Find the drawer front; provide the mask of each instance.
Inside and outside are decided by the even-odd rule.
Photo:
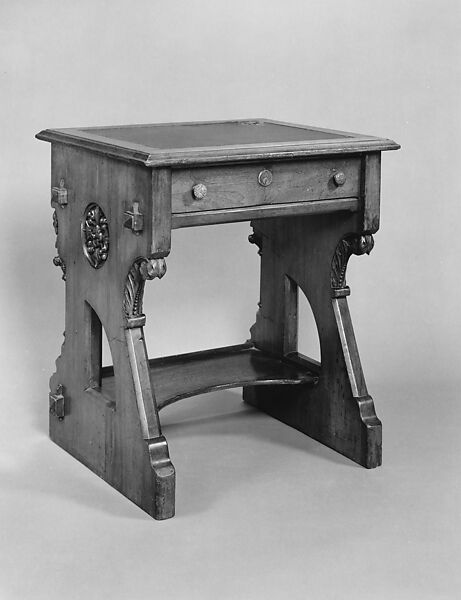
[[[360,157],[310,160],[306,161],[278,162],[270,164],[252,164],[172,170],[172,213],[178,213],[233,208],[282,203],[307,202],[315,200],[349,198],[359,196],[360,181]]]

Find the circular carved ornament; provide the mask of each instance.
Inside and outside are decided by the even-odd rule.
[[[335,183],[338,187],[344,185],[346,181],[346,176],[344,172],[340,171],[339,171],[335,173],[333,177]]]
[[[198,200],[201,200],[205,198],[207,194],[207,188],[205,184],[200,183],[193,186],[192,191],[194,198]]]
[[[107,259],[109,250],[109,232],[107,219],[99,204],[93,203],[88,206],[86,210],[82,221],[81,228],[83,251],[86,257],[93,268],[100,268]]]

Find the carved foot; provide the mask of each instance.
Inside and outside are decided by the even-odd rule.
[[[362,424],[362,439],[361,464],[367,468],[374,468],[381,465],[382,461],[382,426],[381,422],[377,416],[375,411],[374,402],[371,396],[367,395],[361,397],[355,398],[358,408]]]
[[[163,520],[173,517],[175,513],[175,470],[173,465],[170,460],[167,442],[163,435],[153,440],[146,440],[148,445],[151,466],[153,474],[153,504],[149,512],[156,520]]]

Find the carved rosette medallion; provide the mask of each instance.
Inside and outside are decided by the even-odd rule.
[[[109,248],[109,232],[107,219],[101,207],[97,204],[93,203],[88,206],[85,212],[82,222],[81,227],[83,251],[91,266],[96,269],[102,267],[108,256]]]
[[[369,234],[364,235],[353,235],[347,236],[341,240],[337,246],[332,260],[331,277],[331,284],[333,297],[338,297],[350,295],[350,290],[346,283],[346,271],[349,258],[353,254],[358,255],[369,254],[373,248],[374,244],[373,236]]]
[[[129,270],[125,284],[124,293],[123,309],[128,323],[128,327],[139,327],[145,325],[145,317],[142,311],[142,306],[145,282],[147,280],[151,280],[155,278],[162,278],[166,272],[166,263],[164,258],[158,258],[148,259],[144,257],[139,257],[134,262]]]

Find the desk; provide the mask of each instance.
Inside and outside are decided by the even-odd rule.
[[[370,469],[381,464],[381,426],[365,383],[347,303],[346,266],[351,255],[370,253],[379,223],[381,151],[400,148],[391,140],[260,119],[255,120],[46,130],[36,136],[52,143],[52,202],[57,254],[53,263],[61,267],[66,286],[65,340],[50,383],[50,438],[157,520],[174,516],[175,473],[158,414],[162,408],[185,397],[224,388],[243,387],[243,400]],[[261,259],[260,305],[250,339],[241,345],[149,360],[142,330],[147,320],[142,308],[145,281],[165,276],[173,228],[252,220],[249,241],[257,245]],[[318,329],[321,352],[321,364],[297,352],[298,287],[310,302]],[[102,367],[102,327],[107,335],[114,366]],[[161,306],[151,322],[161,317]]]

